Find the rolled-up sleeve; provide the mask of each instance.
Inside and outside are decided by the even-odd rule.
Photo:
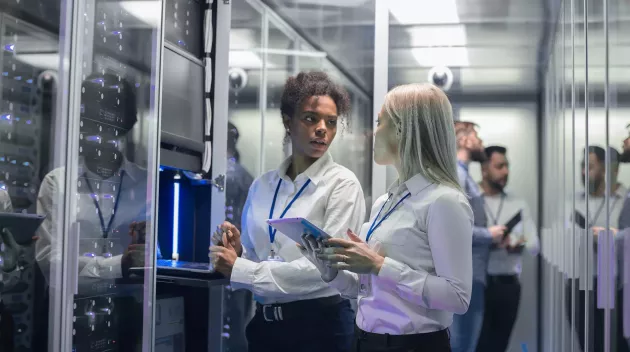
[[[421,269],[412,269],[408,265],[391,258],[386,258],[377,277],[395,282],[397,292],[401,298],[429,309],[443,310],[458,314],[463,314],[468,310],[472,287],[472,231],[473,215],[468,203],[463,195],[452,196],[448,195],[441,197],[430,207],[427,218],[427,229],[432,258],[435,268],[435,275]]]
[[[254,245],[248,245],[250,233],[244,233],[243,242],[247,255],[237,259],[232,271],[231,284],[234,289],[249,289],[256,295],[268,298],[283,298],[287,295],[300,295],[324,288],[329,285],[322,280],[319,270],[307,259],[303,257],[289,262],[260,261],[261,253],[251,253],[255,251]],[[357,232],[365,218],[365,203],[363,193],[359,182],[355,179],[346,179],[336,186],[329,198],[326,208],[323,230],[334,237],[344,237],[347,229]],[[243,227],[246,228],[246,222],[244,217]],[[244,213],[245,218],[247,215],[247,208]]]

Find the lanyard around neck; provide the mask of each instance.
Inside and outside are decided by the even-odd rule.
[[[379,218],[381,213],[392,197],[392,195],[388,198],[379,211],[376,217],[372,223],[368,231],[366,238],[366,242],[368,242],[372,234],[381,224],[384,221],[396,210],[401,203],[412,194],[408,193],[400,199],[383,217],[379,222]]]
[[[107,239],[118,207],[122,187],[122,183],[124,175],[124,170],[122,170],[120,176],[120,183],[116,198],[114,202],[114,206],[112,215],[109,219],[107,226],[105,226],[105,223],[101,208],[96,198],[97,196],[94,192],[86,173],[82,176],[85,178],[87,186],[90,192],[90,196],[92,199],[98,214],[101,226],[102,234],[103,238]]]
[[[498,209],[497,210],[496,216],[493,214],[490,208],[486,202],[484,202],[484,205],[493,222],[493,225],[498,225],[498,221],[500,217],[503,208],[505,197],[505,193],[501,193],[501,197]]]
[[[282,219],[286,214],[293,204],[301,195],[308,185],[309,185],[311,181],[309,178],[289,203],[285,208],[278,219]],[[273,219],[273,215],[278,194],[282,183],[282,179],[280,179],[276,188],[273,200],[271,206],[270,210],[269,219]],[[268,229],[269,229],[270,241],[273,245],[275,239],[276,229],[273,229],[269,224]]]
[[[595,226],[595,225],[598,220],[605,205],[605,197],[601,202],[595,215],[592,221],[590,221],[590,226]],[[610,208],[613,209],[614,209],[619,199],[619,197],[615,197],[615,199],[613,203]]]

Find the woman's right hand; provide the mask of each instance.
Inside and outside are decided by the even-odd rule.
[[[308,234],[304,234],[302,237],[302,245],[298,244],[298,247],[304,256],[312,262],[320,272],[322,278],[325,282],[329,282],[333,280],[338,274],[338,270],[329,266],[322,260],[316,256],[323,251],[324,245],[321,241],[316,240],[312,235]]]
[[[224,223],[218,226],[212,237],[213,243],[220,246],[224,246],[223,241],[223,234],[225,233],[228,240],[230,244],[234,249],[239,257],[242,255],[243,250],[241,240],[241,235],[239,229],[234,225],[229,222],[225,221]]]

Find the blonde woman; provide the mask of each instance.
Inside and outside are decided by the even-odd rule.
[[[359,236],[348,230],[349,240],[336,238],[321,242],[308,235],[304,235],[301,250],[319,269],[323,280],[346,296],[358,297],[354,351],[369,352],[402,351],[451,351],[447,329],[453,321],[453,314],[464,314],[468,308],[472,286],[472,237],[473,215],[467,199],[459,185],[456,166],[456,145],[451,106],[445,94],[435,86],[424,84],[399,86],[388,93],[378,120],[378,127],[375,133],[374,159],[377,164],[395,166],[399,177],[388,193],[380,197],[373,206],[369,222],[363,225]]]

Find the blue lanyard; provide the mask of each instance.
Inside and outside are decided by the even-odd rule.
[[[382,222],[386,220],[397,208],[406,198],[410,197],[411,193],[407,193],[406,195],[402,197],[390,211],[379,221],[378,220],[381,213],[388,202],[391,198],[391,196],[388,198],[379,211],[376,217],[372,223],[368,231],[366,239],[366,242],[368,242],[373,232],[380,226]]]
[[[122,186],[123,179],[124,175],[124,169],[120,174],[120,182],[118,191],[114,203],[114,207],[110,218],[106,226],[105,221],[100,206],[98,202],[94,196],[95,194],[87,176],[87,173],[84,173],[83,177],[84,177],[88,188],[91,194],[90,196],[92,199],[96,209],[100,221],[103,239],[107,239],[111,230],[113,221],[117,211],[119,203]]]
[[[310,179],[305,182],[305,183],[302,187],[289,203],[281,214],[279,220],[283,218],[296,200],[300,197],[303,192],[310,183]],[[272,203],[270,210],[269,219],[273,219],[273,215],[278,194],[282,183],[282,179],[280,179],[277,186]],[[270,238],[270,242],[274,244],[276,229],[273,229],[270,225],[268,226]]]

